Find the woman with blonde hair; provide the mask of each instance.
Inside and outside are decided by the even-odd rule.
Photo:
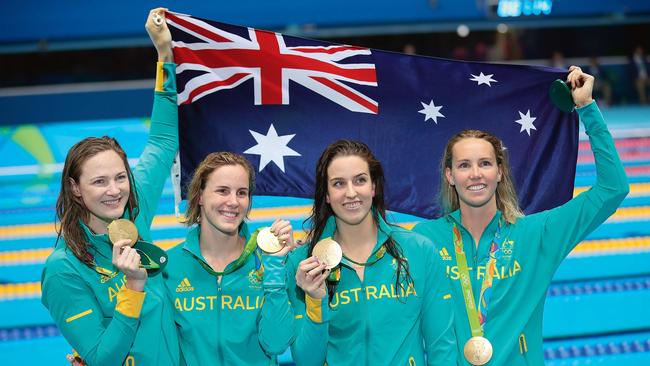
[[[498,138],[487,132],[474,130],[463,131],[449,140],[442,159],[441,196],[444,215],[438,219],[418,224],[413,230],[426,236],[449,255],[447,272],[452,281],[452,289],[455,300],[455,327],[459,351],[465,355],[463,364],[482,365],[488,362],[492,365],[543,365],[542,340],[542,319],[545,296],[553,275],[561,262],[577,244],[615,212],[629,190],[625,172],[616,151],[613,140],[592,97],[593,77],[572,66],[567,78],[578,113],[589,137],[597,170],[597,183],[587,191],[555,209],[524,216],[519,208],[504,146]]]

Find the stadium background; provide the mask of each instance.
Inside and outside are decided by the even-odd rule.
[[[131,159],[139,156],[147,137],[155,56],[143,26],[149,9],[159,6],[213,20],[273,30],[295,35],[394,51],[472,60],[534,64],[581,65],[588,71],[593,59],[597,59],[601,84],[597,94],[629,176],[632,191],[616,214],[578,246],[559,268],[547,295],[544,324],[546,365],[650,365],[650,198],[650,107],[641,105],[642,97],[637,93],[631,56],[636,47],[650,48],[650,1],[536,0],[368,0],[315,2],[241,0],[233,3],[209,2],[138,1],[107,3],[94,0],[58,2],[30,0],[2,2],[0,9],[3,19],[0,23],[0,255],[0,359],[5,363],[64,365],[69,348],[40,302],[40,271],[55,241],[53,219],[62,163],[70,146],[83,137],[108,134],[120,140]],[[256,197],[251,217],[252,227],[268,224],[278,215],[290,218],[298,229],[310,208],[308,199]],[[174,218],[172,191],[168,181],[153,228],[154,240],[167,249],[182,240],[185,230]],[[595,181],[593,158],[582,133],[575,183],[577,194]],[[392,221],[411,227],[419,218],[393,213]],[[286,353],[281,360],[290,361]]]

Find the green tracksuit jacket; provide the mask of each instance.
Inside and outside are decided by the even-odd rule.
[[[220,285],[216,273],[208,270],[209,266],[201,254],[199,240],[200,226],[191,229],[184,242],[169,250],[169,263],[164,272],[166,287],[175,307],[174,316],[179,335],[182,355],[180,363],[190,365],[277,365],[277,355],[285,351],[291,342],[294,332],[294,318],[287,298],[285,257],[263,255],[258,248],[238,269],[222,276]],[[248,240],[250,235],[244,224],[239,233]],[[225,268],[226,273],[233,265],[234,261]]]
[[[503,226],[502,231],[505,239],[501,248],[496,254],[497,259],[491,298],[488,309],[487,321],[484,325],[484,336],[492,342],[494,355],[488,365],[543,365],[542,332],[542,321],[545,296],[554,273],[562,261],[577,244],[615,212],[629,190],[627,179],[610,134],[595,102],[577,110],[586,128],[594,154],[597,173],[597,184],[563,205],[553,209],[519,218],[515,224]],[[471,336],[471,331],[461,289],[453,242],[452,223],[456,223],[461,232],[468,263],[474,296],[477,303],[489,253],[489,247],[501,216],[499,211],[486,228],[478,244],[478,250],[469,232],[462,225],[459,211],[455,211],[443,218],[418,224],[413,230],[424,235],[433,241],[446,265],[446,270],[453,283],[452,288],[455,299],[455,325],[460,353],[465,343]]]
[[[437,256],[430,242],[421,236],[398,227],[389,225],[382,220],[379,223],[378,240],[371,258],[376,255],[389,236],[400,245],[409,265],[409,271],[414,283],[403,289],[395,288],[396,261],[388,254],[365,268],[363,283],[352,268],[342,263],[340,277],[332,302],[328,304],[328,298],[313,299],[303,293],[295,284],[295,276],[289,276],[289,294],[296,318],[296,339],[292,347],[293,357],[297,365],[323,365],[325,361],[329,366],[348,365],[425,365],[425,352],[430,365],[455,365],[457,356],[453,326],[453,308],[449,282],[445,277],[441,260]],[[303,246],[291,254],[287,265],[289,273],[295,273],[300,262],[307,257],[307,246]],[[331,237],[337,228],[333,215],[328,222],[322,238]]]
[[[148,278],[143,292],[132,291],[125,288],[125,276],[112,266],[112,246],[106,234],[95,235],[82,223],[95,258],[95,266],[91,269],[77,259],[67,247],[64,239],[58,242],[52,254],[48,257],[42,275],[42,302],[69,343],[89,365],[109,366],[114,365],[142,366],[155,365],[179,365],[178,337],[173,322],[173,307],[166,295],[162,275]],[[178,137],[175,74],[175,65],[170,63],[159,63],[149,140],[133,172],[140,210],[135,222],[141,237],[147,241],[151,240],[150,227],[167,177],[178,147]],[[163,86],[162,75],[163,67],[168,77]]]

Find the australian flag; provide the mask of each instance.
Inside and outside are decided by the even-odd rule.
[[[388,209],[433,218],[438,212],[436,199],[440,178],[440,160],[447,140],[462,129],[482,129],[499,136],[507,148],[521,205],[528,214],[561,205],[572,197],[578,146],[578,127],[576,113],[563,113],[552,105],[547,91],[553,80],[566,77],[566,73],[551,68],[466,62],[408,55],[287,36],[277,33],[215,22],[168,12],[167,21],[172,34],[174,56],[177,67],[181,171],[181,186],[188,183],[195,168],[206,155],[215,151],[231,151],[242,154],[252,162],[257,172],[256,194],[282,196],[313,197],[316,161],[330,143],[342,138],[364,141],[382,163],[387,179],[386,192]]]

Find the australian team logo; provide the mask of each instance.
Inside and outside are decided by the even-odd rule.
[[[501,257],[503,260],[507,260],[511,259],[514,247],[515,242],[512,240],[505,240],[502,244],[501,249],[500,247]]]
[[[257,269],[253,269],[249,272],[248,276],[249,282],[249,287],[252,288],[261,288],[262,280],[263,280],[264,268],[265,267],[261,266]]]
[[[398,267],[397,259],[393,258],[391,263],[391,267],[396,271]]]

